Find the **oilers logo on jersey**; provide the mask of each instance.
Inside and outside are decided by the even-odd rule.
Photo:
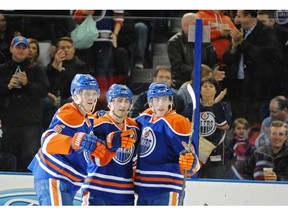
[[[140,157],[145,157],[152,153],[156,145],[156,138],[153,130],[149,127],[145,127],[142,131],[141,139],[140,150]]]
[[[116,154],[113,158],[113,159],[116,163],[120,165],[124,165],[128,163],[129,163],[129,162],[133,156],[134,150],[135,150],[135,146],[134,145],[129,149],[119,148],[117,149]]]
[[[212,112],[202,112],[200,116],[200,130],[201,135],[205,137],[205,136],[209,136],[214,133],[216,129],[216,125],[215,116]]]

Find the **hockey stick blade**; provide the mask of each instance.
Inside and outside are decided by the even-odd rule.
[[[196,108],[196,98],[195,93],[191,85],[192,84],[187,84],[187,90],[192,100],[193,112]]]
[[[191,85],[189,83],[187,86],[187,90],[191,98],[192,102],[192,113],[191,124],[191,128],[188,144],[187,149],[188,147],[188,152],[191,152],[192,142],[193,135],[194,131],[194,121],[195,117],[196,103],[196,98],[195,93]]]

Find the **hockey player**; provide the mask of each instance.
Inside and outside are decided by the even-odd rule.
[[[135,141],[131,138],[126,137],[122,139],[123,134],[119,133],[115,133],[109,134],[109,140],[107,139],[105,143],[93,134],[93,128],[94,120],[92,113],[96,105],[99,94],[99,85],[95,78],[88,74],[76,74],[72,81],[70,91],[72,96],[73,102],[63,105],[55,114],[48,129],[42,135],[41,142],[42,146],[28,167],[33,172],[34,178],[34,185],[39,203],[41,205],[73,205],[73,200],[76,193],[80,188],[87,174],[87,164],[89,160],[93,160],[98,166],[106,165],[112,158],[119,147],[131,147]],[[129,136],[129,131],[124,132]],[[102,137],[104,141],[106,137]]]
[[[108,165],[102,167],[98,167],[95,172],[93,166],[89,166],[88,176],[85,180],[84,184],[82,187],[83,194],[82,199],[82,205],[134,205],[133,166],[135,170],[135,162],[137,154],[137,145],[136,145],[129,149],[119,148],[116,153],[116,154]],[[103,116],[95,120],[94,132],[99,138],[104,139],[110,132],[117,131],[123,131],[131,129],[134,131],[134,138],[140,137],[140,131],[138,125],[134,119],[127,117],[127,113],[130,111],[132,104],[132,93],[126,85],[114,84],[108,89],[106,95],[107,103],[110,110]]]
[[[140,125],[142,131],[140,149],[137,164],[135,179],[135,191],[138,196],[137,205],[178,205],[182,189],[185,169],[192,177],[199,169],[200,164],[193,147],[188,154],[187,147],[191,125],[190,121],[177,113],[171,109],[173,100],[172,91],[171,87],[164,83],[154,82],[149,87],[147,93],[149,108],[142,113],[136,120]]]

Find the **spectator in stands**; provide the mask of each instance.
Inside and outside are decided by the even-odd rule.
[[[225,67],[225,65],[223,61],[223,55],[227,48],[230,46],[231,42],[230,34],[230,30],[236,28],[230,17],[226,16],[225,11],[221,10],[199,10],[199,12],[197,12],[198,17],[202,19],[203,21],[203,25],[210,26],[211,34],[211,41],[215,49],[216,54],[218,59],[218,63],[221,67]]]
[[[232,46],[223,54],[223,59],[227,67],[225,82],[224,86],[229,89],[227,96],[231,103],[232,111],[234,118],[243,117],[247,119],[251,125],[261,121],[260,114],[260,108],[266,101],[271,99],[271,89],[273,88],[274,72],[274,62],[278,59],[280,59],[280,51],[276,37],[276,36],[272,29],[257,21],[257,11],[251,10],[238,10],[234,23],[238,23],[242,26],[240,30],[234,29],[229,32],[232,38]]]
[[[138,22],[136,23],[135,24],[135,30],[137,38],[134,54],[135,63],[134,66],[135,68],[142,69],[144,68],[145,57],[145,53],[147,44],[148,32],[149,30],[147,26],[144,22]]]
[[[193,79],[192,74],[194,67],[194,48],[195,42],[188,42],[188,35],[189,25],[195,25],[197,17],[196,13],[185,13],[182,18],[181,23],[182,27],[182,31],[176,34],[169,39],[167,43],[167,49],[170,63],[172,68],[172,72],[173,76],[173,85],[177,90],[185,82]],[[214,48],[212,43],[204,43],[202,47],[202,63],[207,65],[213,69],[214,69],[218,61]]]
[[[278,83],[274,86],[273,93],[274,96],[282,94],[288,91],[287,83],[288,81],[288,61],[287,63],[288,55],[288,29],[282,26],[277,24],[275,21],[275,11],[273,10],[258,10],[257,15],[257,19],[265,25],[266,25],[272,28],[276,34],[278,42],[280,43],[280,47],[283,55],[280,61],[274,63],[277,69],[274,71],[276,80],[273,82]]]
[[[131,70],[133,66],[133,54],[134,56],[133,46],[136,40],[135,23],[133,19],[125,19],[125,21],[122,26],[117,39],[117,48],[114,49],[114,61],[115,75],[118,75],[120,79],[121,77],[125,80],[122,82],[128,84],[129,86],[129,79],[128,79],[131,74]],[[130,15],[129,11],[124,11],[124,15],[125,17]]]
[[[71,102],[71,95],[69,90],[71,82],[76,73],[80,73],[84,74],[88,72],[85,62],[81,61],[75,54],[75,50],[72,39],[69,37],[63,37],[58,40],[57,47],[57,51],[54,58],[48,65],[46,70],[48,78],[49,78],[50,86],[49,92],[53,94],[53,95],[57,97],[61,97],[61,106],[67,102]]]
[[[288,123],[288,99],[284,96],[280,95],[275,97],[271,100],[269,104],[270,116],[265,118],[262,122],[259,136],[257,138],[255,141],[255,145],[257,148],[263,145],[265,145],[269,144],[269,127],[271,126],[272,122],[277,120],[282,121],[285,123]]]
[[[70,35],[72,21],[68,18],[69,14],[69,10],[15,10],[8,13],[13,14],[13,19],[18,21],[14,24],[17,29],[24,35],[28,38],[35,38],[39,43],[40,51],[40,55],[38,59],[38,63],[43,66],[46,67],[51,60],[51,53],[55,53],[57,49],[57,42],[59,38]]]
[[[17,158],[17,171],[27,171],[27,166],[39,148],[41,132],[41,126],[42,114],[41,101],[48,93],[49,82],[44,70],[42,68],[32,64],[28,59],[29,42],[24,36],[17,36],[11,41],[10,50],[12,54],[12,60],[0,66],[0,117],[2,121],[3,137],[2,143],[3,151],[13,153]]]
[[[29,43],[29,47],[28,58],[34,66],[35,65],[38,63],[38,59],[40,54],[39,42],[36,39],[32,38],[27,38],[27,39]]]
[[[184,103],[184,107],[183,115],[191,120],[192,114],[192,100],[187,89],[187,85],[190,84],[193,88],[193,81],[191,80],[182,84],[178,91],[177,92],[179,96],[183,99]],[[214,71],[208,66],[204,64],[201,64],[201,79],[203,79],[205,77],[213,77],[218,81],[220,81],[224,79],[225,77],[225,73],[224,71],[220,71],[218,70],[219,66],[216,67]],[[224,97],[226,95],[227,89],[222,90],[215,100],[215,103],[221,101]]]
[[[148,102],[147,99],[147,91],[145,91],[138,95],[138,96],[130,112],[130,117],[135,117],[139,115],[140,113],[149,108]],[[169,67],[165,66],[158,66],[153,77],[153,82],[164,82],[168,84],[171,88],[172,82],[172,75],[171,70]],[[184,102],[182,98],[178,95],[176,90],[172,88],[173,92],[173,106],[178,114],[183,114],[184,110]]]
[[[254,150],[254,146],[249,143],[248,134],[249,123],[248,122],[245,118],[238,118],[233,121],[232,128],[232,132],[234,136],[231,140],[227,140],[227,152],[226,152],[228,163],[233,164],[237,169],[240,174],[243,174],[247,164],[247,161],[251,155],[252,155]]]
[[[19,36],[20,34],[20,32],[10,29],[9,29],[7,21],[5,15],[2,13],[0,13],[0,64],[3,63],[4,63],[11,59],[11,54],[9,49],[10,47],[10,43],[14,36]]]
[[[53,94],[49,92],[48,91],[48,95],[43,99],[42,100],[42,106],[43,114],[42,127],[44,131],[47,127],[48,127],[53,116],[56,110],[58,103],[57,97]],[[40,53],[39,42],[35,39],[31,38],[28,38],[29,45],[29,49],[28,58],[34,66],[35,65],[40,65],[38,64],[38,60]]]
[[[167,18],[172,16],[175,17],[175,16],[171,11],[167,10],[131,10],[129,11],[135,23],[134,29],[135,27],[136,39],[133,48],[133,65],[135,69],[149,68],[153,66],[153,52],[155,48],[154,45],[156,43],[166,43],[170,36],[171,36],[170,32],[171,32],[169,24],[169,20]]]
[[[124,20],[124,10],[76,10],[72,12],[72,14],[75,22],[80,23],[84,20],[86,15],[92,14],[96,21],[96,25],[99,32],[99,36],[95,41],[91,48],[88,49],[86,54],[84,58],[82,58],[86,63],[88,67],[88,72],[92,75],[97,78],[101,90],[101,94],[98,101],[96,109],[107,109],[107,104],[105,94],[109,87],[114,83],[118,83],[125,82],[124,78],[119,79],[114,68],[113,69],[114,53],[115,50],[118,46],[118,36],[122,27]],[[76,18],[82,16],[82,20],[78,21]]]
[[[215,78],[211,77],[206,77],[201,80],[201,88],[200,119],[200,135],[212,143],[215,147],[215,148],[210,155],[207,161],[201,168],[198,173],[198,178],[223,178],[224,172],[223,168],[224,168],[225,163],[224,159],[225,155],[225,146],[224,142],[226,137],[226,130],[229,129],[230,118],[225,114],[229,113],[224,109],[229,109],[221,102],[215,103],[215,98],[219,95],[220,91],[220,86],[218,82]]]
[[[138,69],[142,69],[146,67],[145,66],[149,65],[149,61],[147,61],[148,51],[148,44],[150,43],[151,39],[151,33],[153,30],[154,24],[153,20],[150,20],[149,17],[155,17],[153,11],[142,10],[132,11],[134,10],[130,11],[129,12],[132,17],[138,17],[133,19],[134,21],[134,28],[136,36],[135,41],[132,48],[133,48],[133,58],[132,63],[134,68]]]
[[[89,71],[90,73],[94,73],[95,77],[106,77],[112,75],[110,70],[110,75],[108,70],[111,69],[113,65],[113,48],[117,48],[118,44],[117,43],[119,33],[123,24],[124,18],[124,10],[103,10],[99,11],[93,10],[88,11],[82,10],[77,10],[73,12],[72,11],[75,22],[79,23],[76,18],[81,15],[84,17],[90,14],[96,19],[96,25],[99,32],[99,36],[95,41],[92,48],[93,52],[93,56],[86,61],[90,68]],[[83,19],[79,22],[83,21]]]
[[[269,145],[265,145],[260,147],[260,148],[255,150],[253,154],[249,159],[245,172],[244,177],[249,179],[271,181],[288,181],[288,154],[287,131],[287,126],[284,122],[280,121],[273,121],[269,129]],[[266,172],[266,170],[264,170],[268,168],[272,169]]]

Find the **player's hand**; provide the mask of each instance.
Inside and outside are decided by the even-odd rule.
[[[105,157],[106,153],[107,153],[107,149],[105,145],[101,143],[97,142],[96,147],[92,153],[91,154],[91,155],[100,159]]]
[[[81,152],[81,151],[85,151],[90,154],[95,150],[97,143],[102,143],[103,141],[99,139],[93,134],[89,134],[81,132],[77,132],[79,133],[75,133],[71,141],[71,147],[75,150]]]
[[[182,152],[181,153],[179,157],[179,163],[180,169],[188,170],[192,169],[192,167],[194,159],[194,155],[191,151],[189,154],[186,150]]]
[[[192,152],[188,152],[185,148],[180,154],[179,159],[179,166],[181,174],[185,175],[184,174],[186,173],[187,176],[192,176],[199,170],[201,166],[198,158],[193,149]],[[186,170],[188,172],[185,172]]]
[[[136,141],[135,137],[136,137],[135,131],[131,129],[130,130],[122,131],[118,131],[112,132],[107,136],[106,141],[107,147],[112,151],[117,151],[117,149],[121,147],[127,149],[131,148],[134,144]]]

